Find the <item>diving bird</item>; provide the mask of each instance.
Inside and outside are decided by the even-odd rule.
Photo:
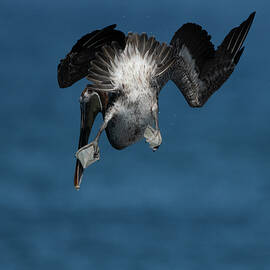
[[[153,37],[149,37],[145,34],[130,33],[126,36],[123,32],[116,30],[115,24],[87,34],[77,41],[65,58],[61,60],[58,66],[58,83],[61,88],[69,87],[77,81],[85,77],[93,83],[87,85],[80,97],[81,120],[80,125],[80,134],[74,180],[75,188],[79,190],[84,169],[94,162],[100,159],[100,153],[98,143],[101,134],[105,130],[110,144],[115,148],[120,150],[136,142],[144,137],[155,152],[162,142],[159,126],[158,115],[158,99],[160,91],[168,81],[172,80],[182,93],[190,107],[202,107],[210,96],[230,77],[244,50],[243,44],[245,40],[255,16],[254,11],[246,20],[229,32],[221,44],[215,49],[211,41],[211,36],[200,26],[194,23],[187,23],[177,30],[169,44],[159,42]],[[94,120],[100,111],[103,117],[103,122],[94,140],[88,145],[88,140]]]

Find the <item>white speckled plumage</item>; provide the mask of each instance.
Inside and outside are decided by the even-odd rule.
[[[147,126],[153,124],[154,120],[152,112],[152,108],[157,101],[157,92],[155,88],[151,87],[151,81],[155,75],[157,67],[157,63],[153,60],[152,56],[147,54],[143,55],[132,43],[128,43],[124,51],[119,56],[115,56],[115,61],[111,65],[110,76],[111,82],[115,90],[121,91],[121,95],[114,104],[109,113],[114,115],[110,123],[108,123],[108,127],[110,130],[111,138],[119,147],[125,147],[141,139]]]
[[[132,43],[128,43],[125,49],[119,56],[115,56],[115,60],[112,64],[111,76],[110,77],[115,88],[116,89],[122,89],[126,94],[131,94],[130,98],[134,97],[136,100],[136,96],[141,94],[143,92],[150,92],[150,83],[154,76],[157,68],[157,63],[153,59],[152,55],[147,54],[143,55],[139,51]]]

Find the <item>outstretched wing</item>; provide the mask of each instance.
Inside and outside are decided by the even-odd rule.
[[[123,49],[125,46],[125,41],[126,37],[121,31],[115,30],[116,24],[114,24],[104,28],[100,30],[96,30],[84,36],[73,46],[71,50],[64,59],[60,60],[60,64],[58,66],[58,82],[60,87],[63,88],[71,86],[72,84],[86,76],[88,74],[88,70],[90,66],[90,61],[95,58],[95,54],[101,50],[102,46],[111,44],[113,41],[118,43],[119,47]]]
[[[176,84],[183,94],[190,106],[195,107],[201,107],[207,100],[230,76],[238,62],[243,52],[244,48],[242,45],[247,35],[253,21],[255,15],[254,11],[241,25],[231,30],[219,47],[215,50],[213,45],[210,40],[211,36],[197,24],[189,23],[185,24],[176,32],[171,41],[177,60],[174,66],[171,76],[172,81]]]
[[[92,126],[96,117],[99,112],[103,112],[106,106],[107,101],[106,100],[106,93],[101,94],[93,91],[89,89],[89,85],[82,93],[80,99],[81,118],[80,131],[80,135],[79,140],[78,149],[88,144],[88,141]],[[77,158],[76,163],[74,179],[74,184],[76,189],[79,189],[83,173],[83,168],[79,160]]]

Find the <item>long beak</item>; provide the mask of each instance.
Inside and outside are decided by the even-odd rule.
[[[87,103],[84,102],[80,104],[81,112],[81,121],[80,134],[78,148],[79,149],[87,144],[88,142],[89,137],[92,125],[91,123],[90,127],[88,122],[87,124],[87,120],[89,121],[91,119],[86,119],[88,118],[89,114],[87,112],[89,109],[89,107],[87,107]],[[78,189],[79,191],[81,182],[84,169],[83,168],[79,160],[77,158],[76,163],[74,179],[74,185],[77,191]]]
[[[88,141],[91,130],[95,119],[98,113],[102,111],[102,106],[101,99],[98,93],[92,91],[88,91],[88,87],[86,87],[86,89],[82,92],[80,100],[81,120],[80,129],[80,133],[78,149],[79,149],[88,144]],[[80,161],[77,159],[76,163],[74,179],[74,185],[77,190],[79,190],[82,179],[83,171],[84,170],[82,165]]]

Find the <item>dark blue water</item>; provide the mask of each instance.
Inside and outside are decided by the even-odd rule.
[[[269,1],[225,1],[221,3],[208,0],[204,1],[100,1],[98,5],[92,1],[27,1],[3,1],[0,5],[1,34],[0,39],[1,137],[0,242],[0,269],[8,270],[41,269],[183,269],[232,270],[269,269],[270,265],[270,112],[269,45]],[[83,80],[69,89],[59,90],[56,79],[56,69],[59,59],[64,57],[76,40],[89,31],[114,23],[124,32],[137,31],[155,35],[159,41],[169,41],[176,30],[184,23],[190,21],[199,23],[213,35],[213,42],[218,44],[232,27],[237,26],[255,9],[257,14],[246,43],[246,49],[235,72],[226,84],[200,109],[190,108],[177,88],[171,83],[167,84],[160,96],[160,125],[164,143],[155,154],[142,142],[122,151],[114,150],[109,144],[104,133],[100,142],[101,160],[86,170],[80,192],[76,192],[73,187],[73,178],[80,117],[78,98],[87,81]],[[100,116],[93,132],[94,135],[102,121]]]

